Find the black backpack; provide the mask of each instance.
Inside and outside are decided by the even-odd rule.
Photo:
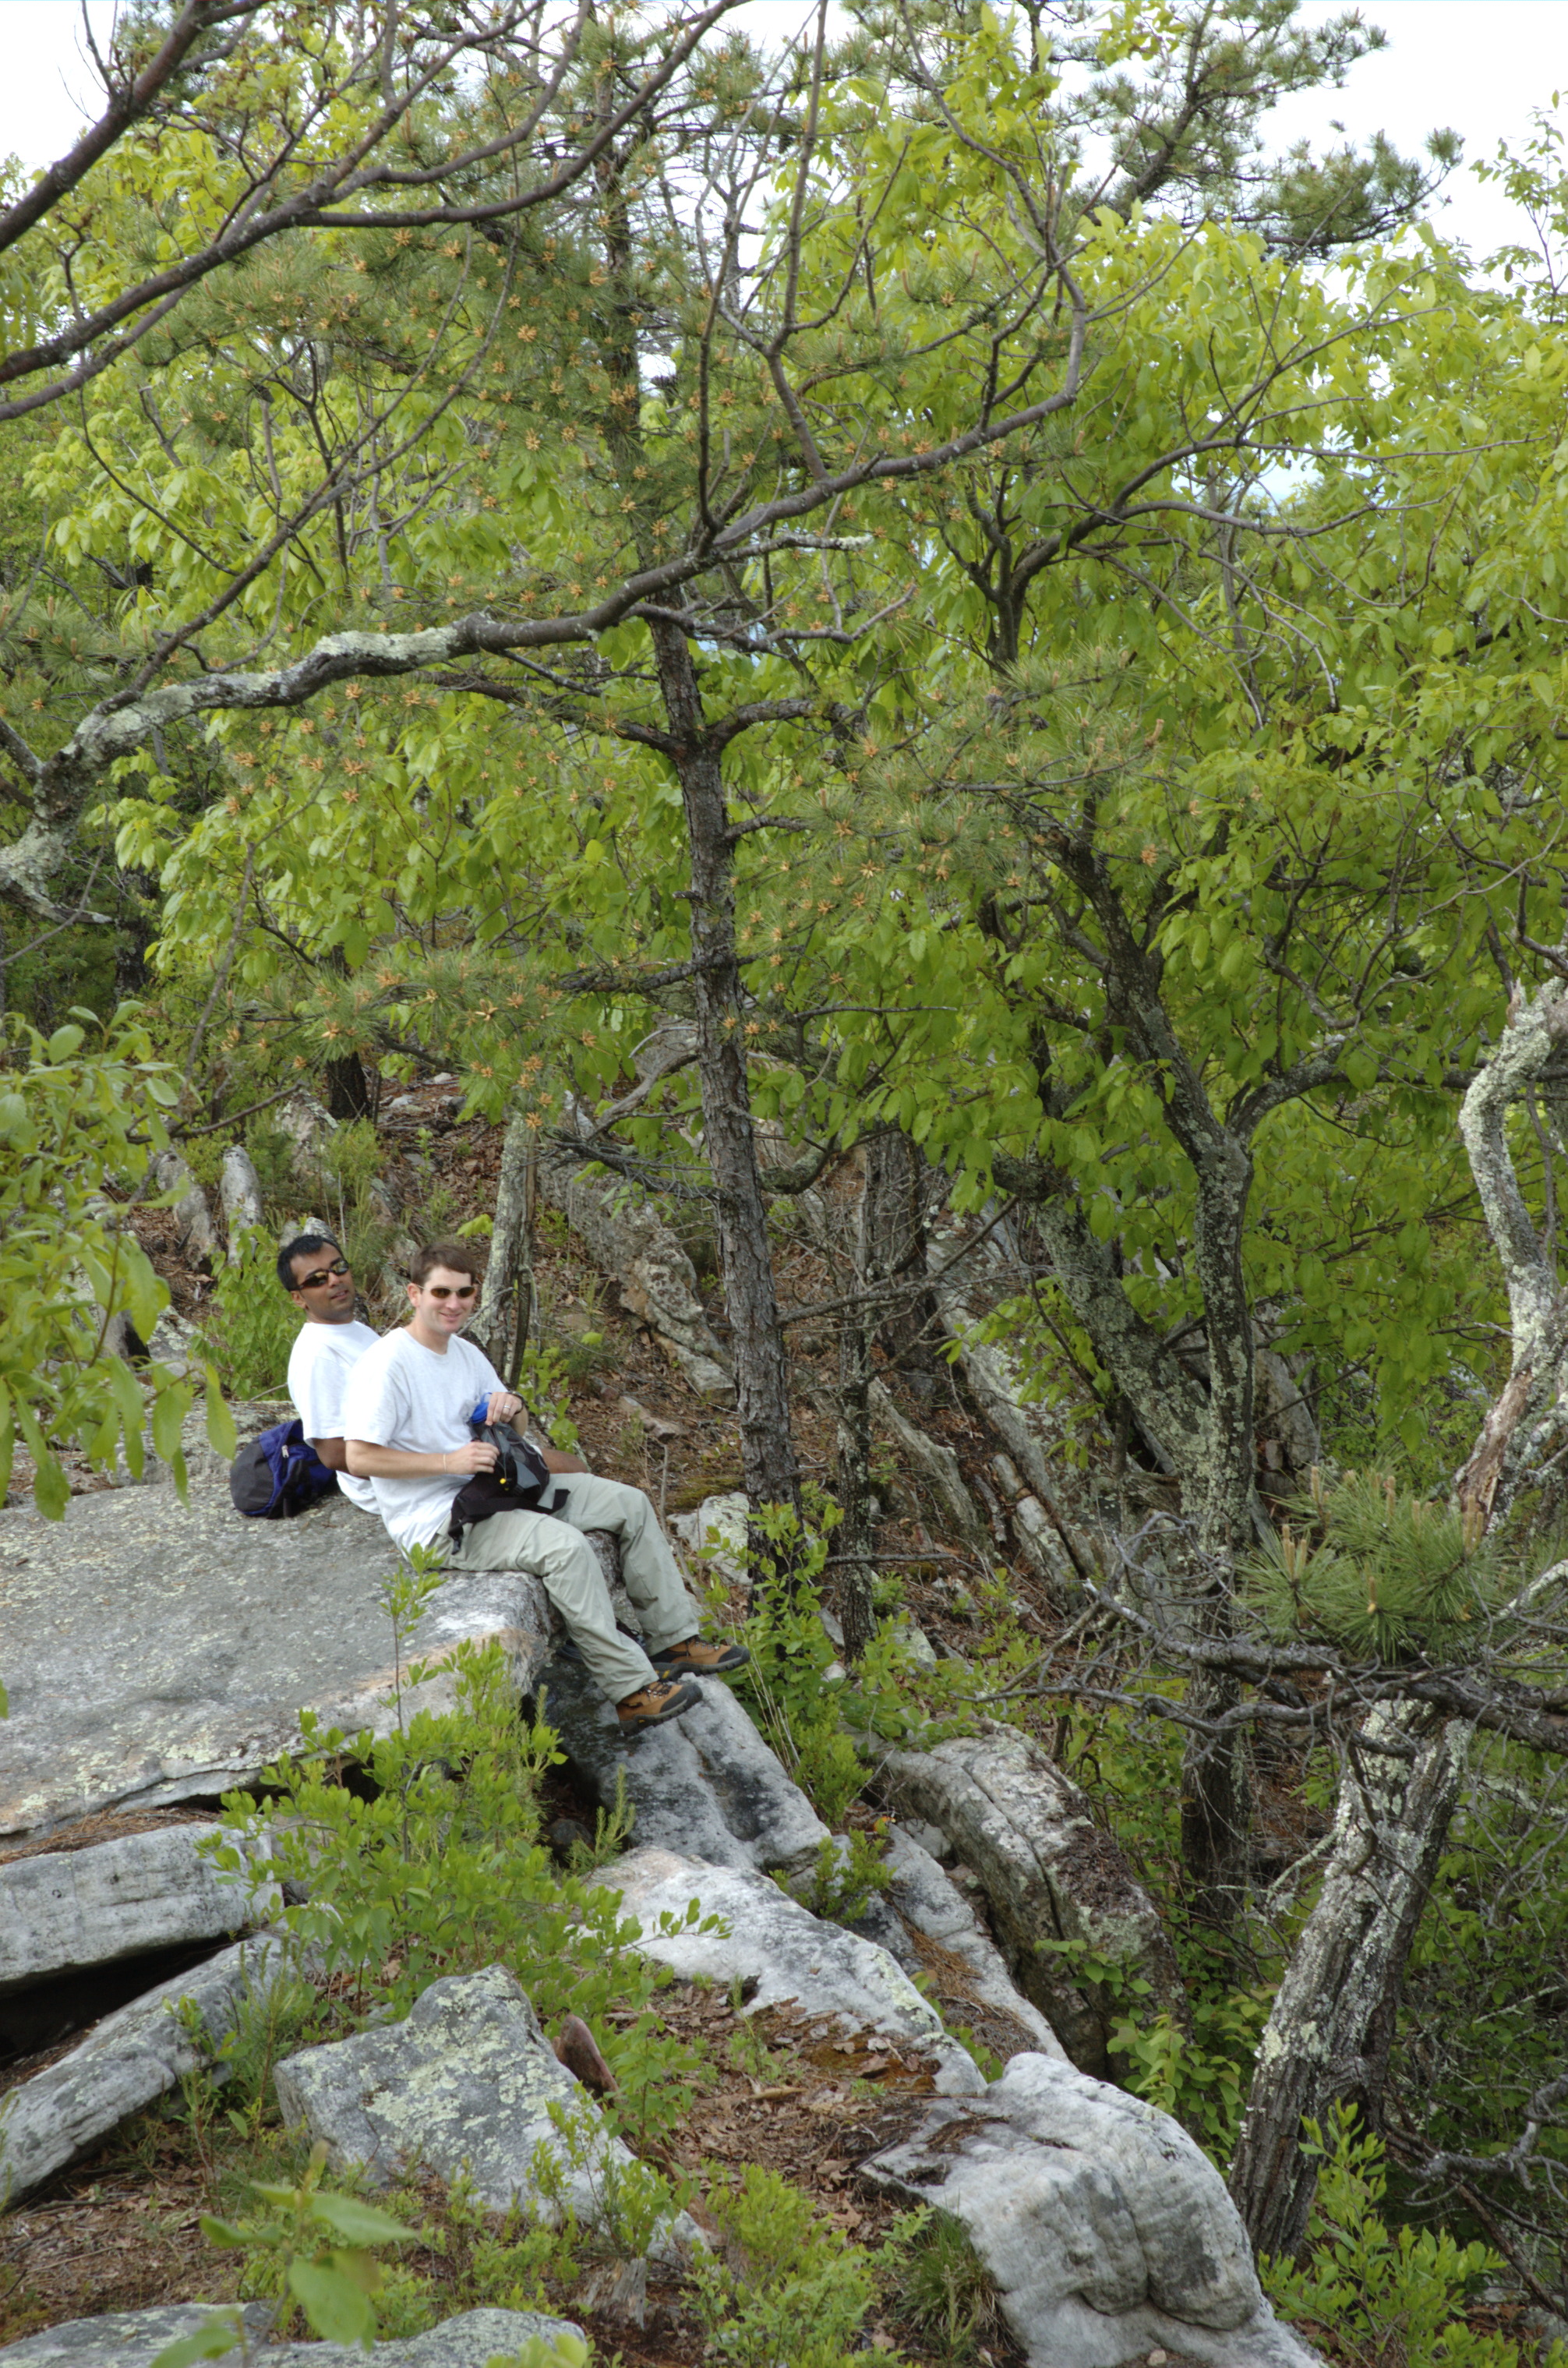
[[[299,1419],[273,1427],[240,1449],[231,1467],[231,1497],[237,1510],[247,1517],[270,1520],[287,1519],[307,1510],[327,1495],[337,1493],[337,1475],[323,1463],[304,1435]]]
[[[499,1459],[494,1470],[472,1475],[454,1497],[449,1521],[450,1535],[459,1540],[469,1526],[504,1511],[518,1509],[556,1510],[570,1493],[564,1489],[556,1490],[549,1506],[542,1503],[553,1477],[540,1452],[507,1422],[492,1423],[472,1418],[470,1428],[474,1439],[486,1440],[496,1448]]]

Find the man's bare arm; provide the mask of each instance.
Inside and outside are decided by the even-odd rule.
[[[547,1467],[551,1472],[559,1474],[587,1473],[591,1468],[578,1457],[542,1445],[539,1451]]]
[[[402,1477],[432,1476],[442,1474],[464,1477],[494,1468],[497,1452],[491,1443],[475,1440],[441,1452],[399,1450],[363,1440],[345,1440],[346,1467],[351,1475],[360,1477]]]
[[[346,1441],[342,1436],[309,1440],[309,1444],[322,1463],[335,1472],[348,1471],[346,1452]]]

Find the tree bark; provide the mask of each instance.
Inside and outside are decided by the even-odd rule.
[[[1301,2149],[1303,2119],[1323,2122],[1335,2100],[1354,2094],[1375,2123],[1380,2106],[1392,2029],[1406,1960],[1462,1787],[1471,1727],[1459,1720],[1430,1725],[1428,1713],[1407,1705],[1377,1706],[1368,1717],[1340,1785],[1334,1847],[1319,1896],[1291,1955],[1261,2042],[1229,2184],[1256,2251],[1292,2254],[1304,2237],[1317,2176],[1316,2163]],[[1397,1759],[1364,1747],[1384,1740],[1416,1744],[1414,1760]]]
[[[370,1084],[360,1055],[357,1051],[351,1051],[341,1058],[328,1062],[324,1072],[327,1107],[332,1117],[342,1123],[374,1116],[373,1098]]]
[[[694,656],[683,629],[670,620],[649,621],[683,802],[691,865],[690,921],[705,1147],[715,1187],[720,1245],[735,1372],[744,1484],[754,1511],[771,1502],[800,1510],[800,1476],[790,1426],[787,1359],[778,1319],[767,1218],[750,1104],[743,1031],[744,1001],[734,928],[733,848],[721,756],[710,740]]]
[[[878,1315],[874,1326],[874,1338],[889,1362],[908,1370],[930,1365],[936,1310],[930,1291],[912,1288],[926,1276],[927,1239],[924,1162],[917,1146],[902,1129],[891,1129],[868,1137],[865,1149],[865,1178],[860,1209],[858,1258],[862,1288],[886,1284],[897,1289],[899,1296]]]
[[[839,1369],[836,1411],[835,1488],[843,1518],[833,1538],[842,1558],[840,1598],[846,1661],[853,1666],[862,1656],[875,1631],[872,1583],[869,1461],[870,1444],[870,1326],[866,1309],[857,1306],[844,1312],[839,1329]]]

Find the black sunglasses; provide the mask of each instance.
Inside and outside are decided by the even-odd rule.
[[[315,1270],[296,1283],[295,1288],[301,1290],[311,1290],[321,1286],[330,1279],[342,1278],[351,1272],[347,1262],[340,1258],[328,1267]]]
[[[451,1297],[461,1301],[470,1300],[476,1296],[478,1286],[472,1283],[465,1286],[454,1287],[429,1285],[426,1286],[427,1295],[436,1300],[443,1302]]]

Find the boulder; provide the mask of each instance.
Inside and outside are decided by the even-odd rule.
[[[191,1265],[211,1258],[216,1248],[216,1235],[206,1195],[177,1150],[171,1148],[160,1155],[154,1172],[160,1192],[170,1197],[176,1220],[178,1246],[182,1257]]]
[[[0,1511],[0,1662],[10,1694],[10,1718],[0,1722],[0,1839],[44,1834],[102,1809],[210,1797],[248,1781],[297,1737],[300,1709],[311,1707],[329,1725],[387,1732],[393,1722],[391,1626],[376,1598],[393,1558],[381,1525],[340,1497],[290,1522],[250,1521],[233,1511],[225,1485],[195,1480],[184,1505],[169,1488],[130,1487],[74,1497],[62,1522],[46,1521],[29,1507]],[[530,1687],[551,1647],[551,1613],[540,1582],[515,1573],[459,1573],[437,1591],[415,1642],[422,1656],[444,1659],[462,1639],[501,1640],[521,1691]],[[443,1670],[413,1700],[445,1708],[454,1688]]]
[[[199,2064],[204,2053],[187,2029],[186,2001],[193,2007],[210,2047],[217,2045],[235,2027],[246,1998],[264,1994],[285,1972],[290,1955],[278,1936],[265,1933],[237,1942],[202,1964],[155,1987],[103,2021],[74,2051],[10,2090],[0,2104],[0,2210],[89,2151],[127,2115],[146,2106]]]
[[[306,1088],[301,1087],[282,1101],[269,1115],[269,1123],[294,1143],[296,1169],[302,1164],[308,1168],[312,1167],[324,1144],[336,1130],[336,1123],[322,1102]]]
[[[69,2321],[0,2350],[6,2368],[148,2368],[165,2345],[197,2331],[210,2315],[213,2305],[194,2304]],[[415,2338],[376,2344],[376,2368],[483,2368],[496,2355],[515,2356],[529,2340],[583,2335],[574,2323],[531,2312],[485,2307],[457,2315]],[[363,2368],[365,2354],[356,2347],[312,2341],[267,2347],[257,2354],[268,2368]],[[247,2336],[254,2345],[264,2340],[273,2306],[253,2303],[244,2307]]]
[[[232,1144],[223,1155],[220,1181],[220,1196],[228,1236],[230,1263],[239,1259],[244,1233],[259,1229],[263,1224],[263,1203],[259,1178],[250,1156],[241,1144]]]
[[[699,1397],[711,1404],[733,1404],[736,1389],[724,1350],[715,1337],[699,1296],[696,1271],[676,1235],[636,1186],[619,1178],[587,1173],[583,1160],[543,1143],[538,1154],[538,1189],[542,1199],[562,1212],[602,1270],[615,1279],[626,1307],[644,1323]]]
[[[542,1674],[546,1715],[576,1772],[607,1808],[614,1803],[619,1777],[634,1809],[636,1842],[676,1850],[723,1866],[790,1873],[809,1868],[828,1832],[721,1679],[698,1679],[703,1701],[697,1709],[628,1743],[612,1709],[577,1660],[558,1655]]]
[[[763,1876],[733,1867],[718,1867],[661,1849],[641,1848],[606,1870],[599,1879],[620,1893],[623,1912],[640,1927],[639,1950],[688,1982],[701,1976],[721,1987],[739,1983],[747,2015],[792,2004],[799,2016],[852,2032],[870,2032],[925,2056],[932,2064],[937,2094],[961,2096],[984,2092],[984,2078],[966,2051],[944,2031],[940,2017],[885,1950],[837,1925],[818,1920]],[[694,1899],[704,1918],[722,1918],[722,1930],[705,1932],[684,1919]],[[676,1921],[677,1930],[661,1930],[665,1916]]]
[[[1151,1985],[1143,2005],[1150,2015],[1166,2009],[1184,2023],[1187,2012],[1181,1978],[1153,1903],[1135,1878],[1113,1839],[1093,1821],[1086,1797],[1029,1737],[997,1725],[980,1736],[941,1743],[928,1752],[892,1752],[882,1762],[880,1782],[893,1808],[933,1824],[981,1881],[1015,1982],[1044,2015],[1074,2063],[1096,2075],[1106,2068],[1108,2034],[1118,2008],[1114,1998],[1074,1976],[1071,1963],[1050,1944],[1080,1940],[1096,1955]]]
[[[744,1492],[735,1491],[708,1497],[694,1511],[672,1517],[668,1526],[689,1555],[699,1557],[712,1574],[733,1586],[745,1583],[749,1505]]]
[[[963,2224],[997,2289],[1001,2312],[1035,2368],[1120,2368],[1162,2351],[1205,2368],[1313,2368],[1318,2357],[1276,2320],[1259,2287],[1246,2233],[1218,2171],[1177,2123],[1156,2109],[1062,2062],[1029,2052],[1015,2056],[980,2100],[934,2100],[909,2138],[863,2161],[860,2176],[906,2201],[950,2214]]]
[[[994,2053],[1006,2058],[1025,2046],[1066,2061],[1064,2050],[1040,2008],[1016,1989],[1000,1952],[982,1928],[972,1908],[915,1835],[895,1823],[889,1838],[888,1859],[895,1876],[886,1902],[915,1940],[915,1953],[922,1971],[934,1981],[937,1998],[949,2021],[967,2022]]]
[[[276,1912],[272,1896],[254,1900],[242,1880],[224,1875],[197,1846],[218,1829],[215,1826],[188,1824],[123,1837],[81,1850],[41,1852],[0,1865],[0,1998],[39,1982],[166,1948],[232,1934]]]
[[[496,1964],[479,1973],[439,1979],[422,1994],[404,2021],[300,2052],[279,2063],[275,2077],[279,2106],[289,2125],[303,2123],[340,2173],[353,2165],[374,2186],[389,2185],[403,2164],[416,2161],[449,2181],[466,2171],[478,2199],[498,2212],[519,2204],[533,2215],[553,2220],[557,2206],[540,2196],[535,2180],[534,2152],[542,2143],[560,2154],[561,2137],[549,2109],[563,2106],[584,2130],[583,2159],[565,2165],[568,2198],[580,2224],[596,2225],[605,2216],[602,2192],[606,2166],[631,2163],[630,2152],[604,2128],[597,2105],[546,2041],[527,1993],[509,1971]],[[684,2213],[673,2223],[662,2249],[699,2240],[694,2225]]]

